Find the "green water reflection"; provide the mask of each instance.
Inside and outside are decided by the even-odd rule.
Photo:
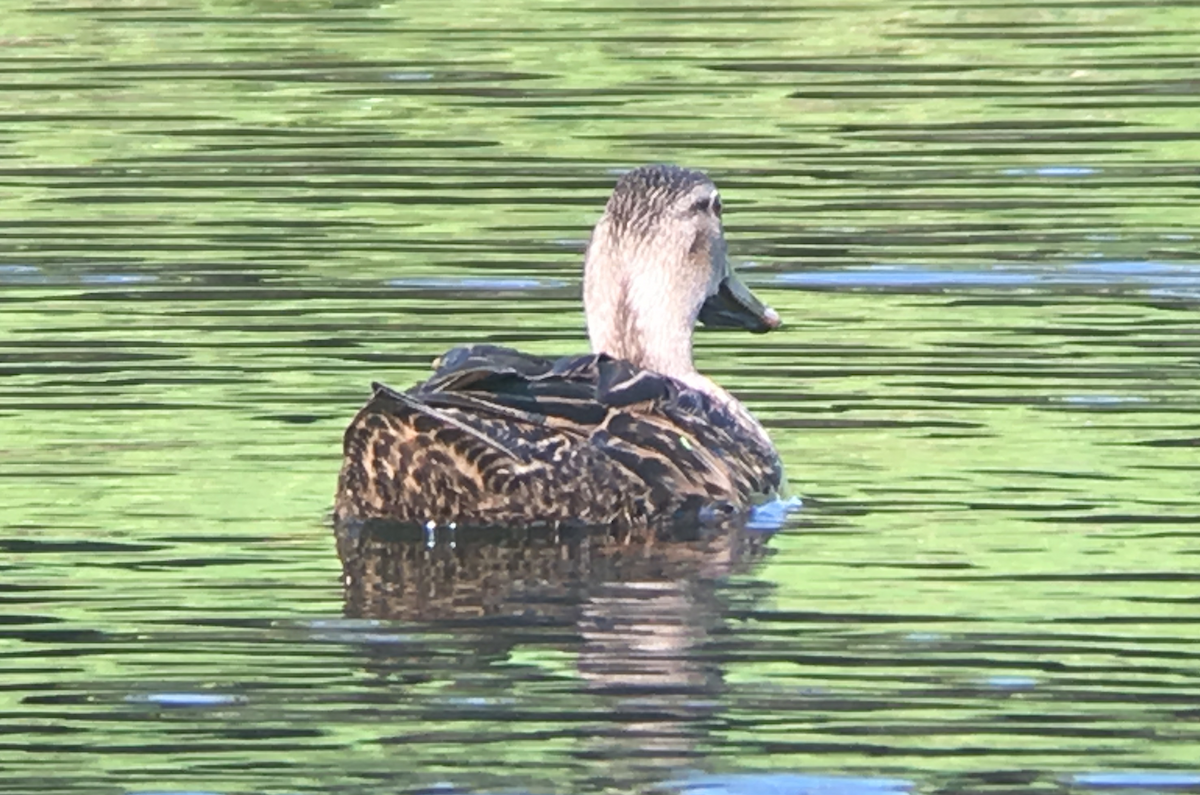
[[[0,328],[0,781],[5,792],[380,792],[432,788],[640,792],[689,771],[848,774],[906,779],[923,791],[1057,789],[1068,775],[1138,769],[1196,773],[1200,476],[1196,92],[1200,10],[1193,3],[558,3],[25,3],[6,9],[0,36]],[[372,592],[345,591],[329,511],[345,425],[375,378],[403,387],[448,346],[481,340],[564,354],[586,347],[577,289],[583,243],[619,170],[659,159],[707,169],[721,186],[732,259],[788,325],[765,338],[706,332],[697,339],[701,368],[737,392],[768,425],[806,508],[776,538],[635,551],[515,541],[506,548],[363,553],[375,571],[454,569],[409,602],[383,577]]]

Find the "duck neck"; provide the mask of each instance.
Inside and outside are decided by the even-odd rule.
[[[732,394],[696,370],[693,362],[692,333],[696,317],[684,307],[672,307],[671,293],[631,292],[624,283],[618,291],[597,288],[586,280],[584,301],[592,352],[627,360],[641,368],[674,378],[690,388],[707,395],[736,418],[737,422],[755,434],[761,444],[771,449],[770,438],[763,427]]]
[[[593,352],[627,360],[641,368],[686,381],[699,375],[695,370],[692,348],[692,331],[695,321],[695,313],[684,306],[668,291],[655,289],[634,289],[626,282],[610,295],[585,289],[585,310],[587,314],[589,336]]]

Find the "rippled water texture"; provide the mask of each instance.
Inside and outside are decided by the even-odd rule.
[[[1200,11],[1192,2],[619,3],[454,2],[62,2],[8,3],[0,27],[0,791],[15,793],[485,792],[888,795],[901,792],[1174,791],[1200,789],[1200,457],[1200,274],[1197,103]],[[661,159],[707,169],[721,186],[732,259],[787,325],[766,337],[713,332],[698,336],[700,366],[745,399],[774,435],[803,508],[780,532],[712,533],[655,545],[622,545],[601,537],[335,537],[328,524],[343,429],[375,379],[406,386],[447,346],[481,340],[563,355],[586,347],[577,289],[583,243],[618,172]]]

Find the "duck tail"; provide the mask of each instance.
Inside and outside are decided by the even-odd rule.
[[[421,526],[430,521],[441,525],[472,513],[481,496],[480,467],[485,461],[501,459],[523,460],[513,450],[457,416],[454,410],[431,405],[415,394],[399,392],[381,384],[375,384],[372,399],[360,410],[345,432],[343,440],[344,457],[333,514],[335,525],[374,519]]]

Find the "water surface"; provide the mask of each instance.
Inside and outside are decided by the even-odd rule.
[[[1196,104],[1200,14],[1191,3],[899,3],[551,4],[525,3],[28,3],[7,10],[0,40],[0,775],[4,792],[532,792],[836,793],[1182,790],[1198,788],[1200,333]],[[353,539],[348,587],[327,517],[340,461],[340,434],[374,380],[410,384],[445,347],[479,340],[563,355],[587,346],[577,300],[582,246],[618,173],[638,163],[666,160],[707,169],[722,189],[732,259],[787,325],[771,335],[699,334],[700,366],[745,399],[773,434],[804,507],[772,538],[751,532],[624,548],[595,538]]]

